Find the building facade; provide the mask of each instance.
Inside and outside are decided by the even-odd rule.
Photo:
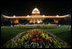
[[[36,8],[34,8],[32,12],[32,15],[22,16],[18,16],[12,15],[14,16],[9,16],[3,15],[3,16],[5,19],[9,19],[11,23],[12,25],[12,23],[19,24],[19,20],[21,20],[21,19],[29,21],[29,23],[31,23],[36,24],[34,23],[38,24],[43,23],[43,20],[46,19],[53,19],[53,22],[56,24],[58,24],[60,19],[64,19],[68,17],[69,17],[69,15],[65,15],[61,16],[57,15],[56,16],[52,16],[40,15],[40,11]]]

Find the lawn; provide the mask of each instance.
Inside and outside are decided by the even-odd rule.
[[[25,31],[30,30],[32,29],[23,29],[19,28],[21,29],[17,28],[19,29],[13,28],[12,28],[9,26],[2,26],[1,29],[1,45],[2,45],[7,41],[14,37],[18,34]]]
[[[12,28],[8,26],[2,26],[1,29],[1,45],[2,45],[15,36],[20,33],[23,32],[30,30],[32,29],[28,28],[29,29],[25,28],[24,29],[22,28]],[[45,29],[42,28],[41,30],[44,30],[50,33],[52,33],[63,40],[69,44],[71,43],[71,26],[64,26],[66,25],[53,29],[49,29],[45,28],[47,29],[43,28]],[[39,27],[39,29],[40,29],[40,28]]]

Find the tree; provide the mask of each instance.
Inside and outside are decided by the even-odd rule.
[[[1,17],[1,26],[5,25],[4,24],[4,19],[2,15]]]
[[[5,19],[2,15],[1,18],[1,26],[8,25],[10,25],[9,19]]]

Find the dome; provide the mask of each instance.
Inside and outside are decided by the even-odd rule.
[[[34,8],[32,12],[32,14],[38,15],[36,14],[38,14],[39,16],[40,12],[37,8]]]

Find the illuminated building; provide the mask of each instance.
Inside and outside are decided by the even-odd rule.
[[[20,19],[24,19],[29,21],[29,23],[35,23],[40,24],[38,23],[43,23],[43,20],[48,18],[49,19],[53,19],[54,21],[54,23],[58,24],[59,22],[58,18],[59,19],[66,18],[70,15],[65,15],[61,16],[57,15],[56,16],[52,16],[40,15],[40,11],[36,8],[34,8],[32,12],[32,15],[22,16],[14,16],[16,15],[12,16],[9,16],[3,15],[4,18],[9,19],[10,19],[11,24],[12,23],[16,23],[15,24],[17,23],[18,24]]]

